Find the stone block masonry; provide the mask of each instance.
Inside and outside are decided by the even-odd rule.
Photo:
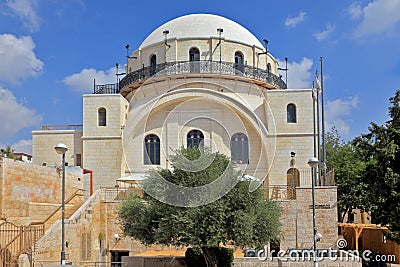
[[[3,220],[11,221],[17,224],[26,224],[32,221],[40,221],[45,219],[61,204],[62,192],[62,178],[61,167],[46,167],[33,164],[4,158],[0,158],[0,213]],[[65,193],[66,199],[78,190],[83,188],[83,176],[81,168],[66,168],[66,191]]]

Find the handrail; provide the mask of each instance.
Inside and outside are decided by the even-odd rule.
[[[28,225],[36,225],[45,224],[53,216],[62,208],[62,204],[60,204],[60,206],[53,211],[44,221],[40,222],[32,222]],[[77,189],[74,193],[65,200],[65,204],[68,204],[74,198],[79,195],[82,196],[83,196],[83,193],[79,194],[77,193],[80,191],[86,191],[83,189]]]
[[[154,66],[143,67],[133,72],[127,74],[119,83],[111,84],[94,85],[94,94],[112,94],[119,93],[131,84],[143,81],[154,76],[158,77],[176,74],[217,74],[239,76],[257,80],[268,83],[280,89],[286,89],[287,86],[280,76],[274,74],[267,70],[247,65],[239,64],[231,62],[224,62],[204,60],[198,61],[180,61],[161,63]]]

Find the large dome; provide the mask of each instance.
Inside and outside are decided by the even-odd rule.
[[[259,40],[248,30],[239,24],[229,19],[220,16],[209,14],[192,14],[176,18],[162,25],[152,32],[143,42],[140,46],[141,49],[150,45],[164,41],[163,30],[169,30],[168,39],[197,38],[203,38],[218,37],[217,28],[222,28],[223,32],[222,37],[227,40],[243,43],[251,46],[254,45],[260,48],[263,47]]]

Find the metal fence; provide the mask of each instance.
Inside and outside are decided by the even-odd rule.
[[[12,267],[14,266],[18,266],[18,258],[20,254],[26,253],[30,254],[36,241],[43,236],[44,232],[44,224],[38,225],[18,226],[10,222],[4,222],[0,224],[0,266],[4,267],[8,266]]]

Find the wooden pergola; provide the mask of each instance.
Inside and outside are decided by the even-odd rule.
[[[388,230],[388,228],[384,226],[373,224],[364,224],[346,223],[338,223],[338,226],[340,226],[343,234],[348,229],[350,228],[354,230],[355,234],[355,248],[358,252],[359,247],[358,240],[362,233],[364,229],[373,229]]]

